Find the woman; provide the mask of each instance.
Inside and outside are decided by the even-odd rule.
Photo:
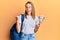
[[[16,28],[18,33],[22,32],[21,37],[21,39],[19,40],[36,40],[35,35],[35,34],[37,31],[40,25],[40,21],[38,21],[38,17],[35,17],[35,10],[34,6],[32,2],[28,1],[25,5],[25,10],[24,19],[22,27],[22,30],[20,32],[21,24],[22,24],[21,19],[21,15],[17,16],[17,23]]]

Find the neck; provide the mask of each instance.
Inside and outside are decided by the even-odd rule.
[[[28,12],[28,16],[31,16],[31,12]]]

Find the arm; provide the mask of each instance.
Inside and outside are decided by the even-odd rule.
[[[16,25],[16,29],[18,33],[20,32],[20,28],[21,24],[19,21],[21,21],[19,19],[19,15],[18,17],[17,15],[16,20],[17,18],[16,23],[17,21]]]
[[[38,30],[40,26],[40,25],[45,18],[46,17],[42,18],[41,18],[39,22],[38,21],[38,25],[37,23],[34,30],[35,34]]]
[[[36,33],[38,30],[40,26],[40,24],[39,24],[35,26],[34,32]]]

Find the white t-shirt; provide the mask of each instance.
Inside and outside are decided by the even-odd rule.
[[[36,25],[40,22],[39,21],[38,17],[35,17],[34,21],[32,17],[33,16],[27,16],[27,20],[25,17],[24,19],[22,27],[22,32],[26,34],[30,34],[34,33],[35,25]],[[21,14],[19,17],[19,22],[22,23],[21,20]]]

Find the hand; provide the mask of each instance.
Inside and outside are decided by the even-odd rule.
[[[40,26],[36,25],[34,31],[36,33],[38,31],[39,27]]]
[[[40,23],[46,18],[44,16],[40,16]]]
[[[17,23],[19,20],[19,16],[16,17]]]
[[[16,19],[17,20],[16,23],[17,21],[16,25],[16,29],[19,34],[20,32],[20,26],[21,28],[19,21],[19,16],[17,16]]]

